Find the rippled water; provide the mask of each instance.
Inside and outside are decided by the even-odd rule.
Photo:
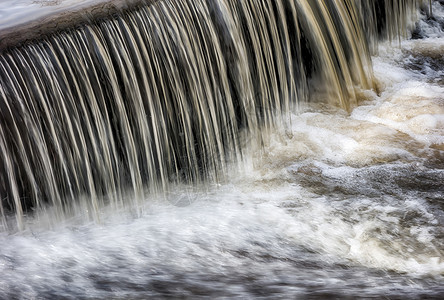
[[[417,33],[421,38],[381,46],[378,56],[373,59],[378,92],[362,91],[361,105],[350,113],[331,107],[311,105],[291,117],[292,128],[283,136],[272,136],[264,151],[251,153],[243,172],[234,172],[230,181],[219,185],[194,187],[182,186],[165,196],[146,195],[143,217],[135,218],[130,211],[111,209],[102,213],[102,224],[90,224],[79,216],[57,224],[49,212],[29,221],[28,231],[12,234],[0,233],[0,298],[133,299],[154,297],[189,298],[209,297],[246,298],[317,298],[330,297],[421,298],[444,298],[444,60],[443,7],[435,2],[435,20],[421,20]]]

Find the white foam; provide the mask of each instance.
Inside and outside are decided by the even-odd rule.
[[[443,23],[444,19],[444,6],[439,3],[439,1],[433,1],[432,8],[432,10],[433,16],[436,21],[432,20],[426,20],[425,17],[421,20],[419,20],[419,24],[418,25],[421,30],[421,33],[426,37],[434,38],[435,37],[443,37],[444,33],[443,28],[436,23],[441,21],[441,25]]]

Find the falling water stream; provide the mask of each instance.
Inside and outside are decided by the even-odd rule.
[[[275,299],[337,298],[442,299],[444,289],[444,3],[434,0],[431,18],[427,1],[275,0],[152,0],[117,13],[110,18],[103,17],[0,49],[0,299],[270,298]],[[4,16],[15,9],[4,4],[0,9]],[[4,29],[14,18],[0,22],[0,38]],[[62,9],[64,1],[53,1],[52,9]],[[45,1],[28,3],[31,12]]]

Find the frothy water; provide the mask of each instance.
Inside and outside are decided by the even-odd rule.
[[[444,7],[435,1],[434,8],[435,21],[423,19],[418,26],[422,39],[405,40],[399,45],[382,44],[373,60],[374,80],[378,91],[362,90],[358,97],[361,104],[350,112],[322,104],[305,104],[298,114],[291,115],[291,126],[270,136],[263,149],[245,153],[243,171],[233,171],[227,180],[217,185],[184,185],[171,188],[168,194],[146,194],[143,200],[142,214],[136,217],[132,209],[111,207],[101,210],[100,224],[88,222],[88,206],[79,205],[71,219],[56,222],[50,209],[27,221],[26,231],[17,233],[0,232],[0,298],[10,299],[19,298],[116,299],[225,297],[230,298],[322,298],[333,297],[442,298],[444,294],[444,112],[443,52],[444,38],[442,30]]]

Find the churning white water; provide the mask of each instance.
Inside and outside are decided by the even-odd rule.
[[[143,214],[135,218],[130,209],[111,208],[102,210],[99,224],[85,221],[81,217],[85,212],[80,204],[78,214],[67,220],[55,221],[49,210],[29,220],[24,232],[0,234],[0,299],[120,299],[225,297],[230,298],[314,298],[318,297],[439,298],[444,296],[444,38],[443,30],[444,7],[435,1],[434,20],[421,20],[416,31],[424,38],[380,45],[378,56],[373,57],[374,77],[379,91],[363,90],[359,96],[360,105],[349,113],[337,108],[319,104],[306,104],[299,113],[291,115],[291,127],[270,137],[264,149],[246,154],[242,171],[233,171],[226,182],[216,185],[178,186],[165,195],[146,195],[141,202]]]

